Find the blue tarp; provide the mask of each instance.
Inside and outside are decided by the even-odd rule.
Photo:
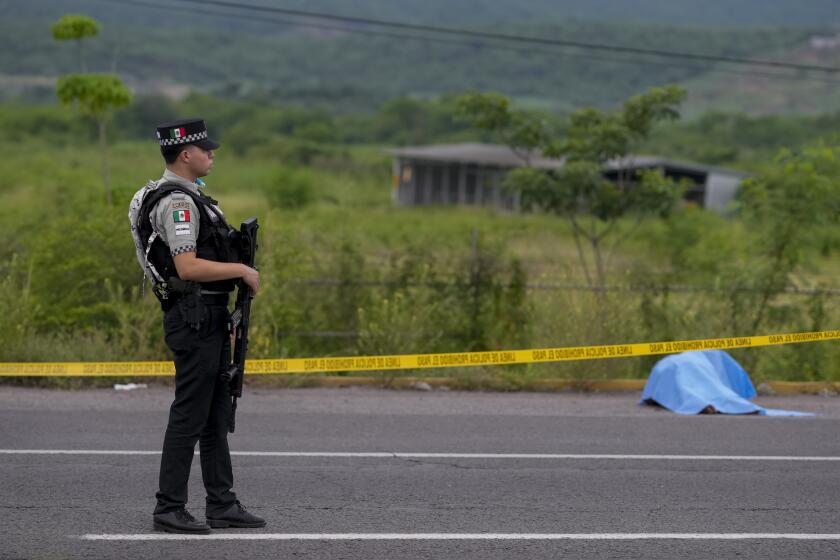
[[[718,412],[728,414],[755,414],[771,416],[812,416],[812,414],[778,409],[767,409],[750,402],[757,394],[747,372],[730,356],[723,350],[687,352],[668,356],[655,365],[645,386],[641,400],[642,404],[656,403],[676,413],[690,415],[699,413],[711,405]]]

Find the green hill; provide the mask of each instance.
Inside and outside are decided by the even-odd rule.
[[[172,29],[164,26],[133,25],[106,23],[102,35],[88,45],[89,66],[100,71],[116,70],[136,91],[179,95],[191,89],[233,97],[262,97],[274,101],[326,107],[339,113],[373,109],[394,96],[434,97],[443,93],[470,90],[494,90],[510,95],[528,104],[550,110],[566,110],[583,105],[609,106],[652,86],[695,80],[707,74],[709,64],[552,47],[503,50],[472,44],[451,44],[391,37],[339,34],[314,36],[287,32],[259,33],[233,27],[224,30],[187,27],[178,30],[175,42]],[[482,29],[546,38],[733,56],[751,56],[759,52],[764,59],[803,45],[814,31],[804,28],[720,30],[659,24],[614,24],[568,21],[559,23],[524,23],[486,26]],[[0,23],[0,93],[6,99],[17,95],[53,101],[49,78],[78,69],[77,53],[73,45],[56,44],[49,35],[50,18],[44,16],[32,19],[3,19]]]
[[[263,0],[248,0],[242,4],[263,5],[382,19],[451,25],[482,25],[513,21],[537,22],[582,19],[619,23],[634,22],[657,22],[673,24],[734,27],[755,26],[823,26],[837,22],[838,10],[836,0],[706,0],[702,2],[691,0],[524,0],[403,0],[396,2],[385,0],[286,0],[280,3]],[[143,25],[182,27],[186,19],[178,17],[175,11],[157,11],[125,1],[79,0],[41,0],[34,2],[7,0],[0,5],[0,12],[6,17],[57,17],[68,11],[88,13],[110,23],[130,23]],[[235,21],[222,23],[201,19],[201,13],[221,9],[187,4],[191,13],[188,21],[227,29],[250,25]],[[174,7],[179,3],[159,0],[159,4]]]
[[[803,79],[803,75],[786,72],[791,78],[782,80],[770,78],[762,75],[736,75],[721,73],[713,73],[690,80],[685,85],[691,93],[686,109],[686,115],[696,115],[711,110],[757,114],[826,113],[840,110],[840,74],[812,74],[811,79]],[[800,64],[840,67],[840,40],[835,39],[838,45],[818,48],[809,43],[800,44],[779,55],[777,59]]]

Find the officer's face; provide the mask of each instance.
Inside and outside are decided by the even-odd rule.
[[[190,145],[185,149],[184,158],[190,169],[198,177],[203,177],[209,174],[214,162],[214,155],[212,150],[206,150],[194,145]]]

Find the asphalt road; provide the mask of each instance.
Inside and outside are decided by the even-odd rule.
[[[270,521],[266,529],[213,531],[214,540],[134,540],[164,536],[150,530],[159,455],[172,390],[161,387],[129,392],[106,390],[64,392],[0,387],[0,476],[6,491],[0,505],[0,558],[255,558],[482,558],[839,558],[840,544],[840,397],[763,397],[760,405],[817,412],[814,418],[788,418],[712,416],[681,417],[657,408],[637,406],[638,395],[516,394],[441,392],[401,392],[367,389],[248,390],[240,404],[236,434],[231,436],[237,493],[244,504]],[[191,512],[203,517],[203,487],[196,457],[191,482]]]

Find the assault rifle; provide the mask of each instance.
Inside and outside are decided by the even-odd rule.
[[[227,382],[232,400],[232,407],[229,425],[229,433],[235,433],[235,416],[237,405],[237,401],[242,395],[247,350],[251,303],[253,296],[249,287],[240,279],[238,283],[236,302],[234,311],[231,316],[231,331],[234,336],[232,352],[232,361],[227,370],[222,375],[223,380]],[[238,248],[241,262],[255,269],[255,254],[258,247],[256,237],[258,226],[257,217],[252,217],[241,224],[240,232],[234,235],[234,241]]]

